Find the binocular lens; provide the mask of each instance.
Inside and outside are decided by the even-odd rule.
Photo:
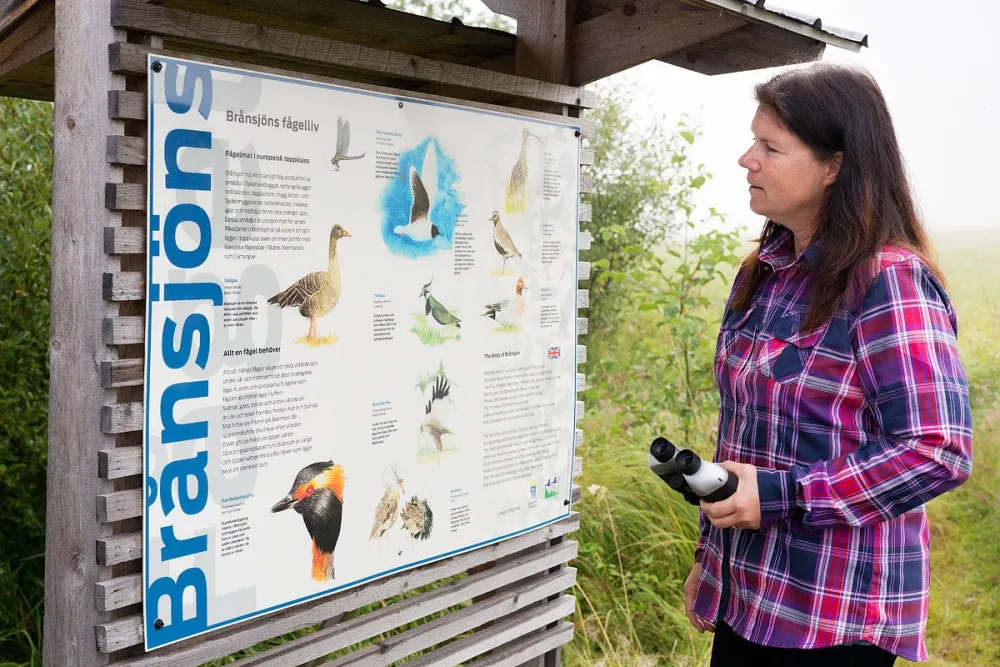
[[[662,437],[657,437],[652,443],[650,447],[650,452],[654,458],[661,462],[666,462],[673,458],[677,448],[668,440]]]

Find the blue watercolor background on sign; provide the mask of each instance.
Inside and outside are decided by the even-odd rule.
[[[413,148],[400,154],[397,174],[386,185],[381,199],[382,216],[381,231],[384,242],[392,252],[411,258],[430,256],[438,251],[451,248],[457,221],[465,207],[455,187],[459,177],[454,160],[447,155],[435,138],[429,137]],[[412,198],[409,182],[409,170],[412,165],[421,177],[427,150],[435,150],[438,174],[437,183],[437,195],[431,206],[430,217],[440,232],[439,236],[427,241],[417,241],[393,232],[396,225],[408,225]]]

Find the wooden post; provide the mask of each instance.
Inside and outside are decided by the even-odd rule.
[[[111,305],[102,298],[102,273],[114,269],[114,262],[103,250],[104,227],[119,224],[120,219],[104,207],[104,183],[121,181],[121,168],[109,165],[106,156],[107,135],[122,133],[121,122],[108,120],[107,91],[124,86],[122,77],[110,73],[107,64],[107,45],[116,39],[116,32],[109,24],[110,0],[58,0],[55,4],[55,63],[54,146],[50,300],[51,306],[45,600],[43,658],[45,665],[77,665],[84,667],[107,664],[108,656],[97,653],[94,626],[108,617],[95,609],[95,583],[111,574],[109,568],[97,568],[96,539],[111,530],[109,525],[96,522],[96,496],[113,490],[112,483],[97,477],[98,449],[113,448],[114,438],[103,434],[100,425],[100,406],[113,401],[114,392],[101,388],[101,363],[113,356],[102,340],[102,320],[113,313]]]

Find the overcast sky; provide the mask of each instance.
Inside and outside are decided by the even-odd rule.
[[[872,71],[887,98],[922,213],[936,236],[961,228],[988,227],[1000,226],[1000,170],[996,167],[1000,151],[1000,52],[994,32],[1000,23],[1000,1],[983,0],[767,0],[773,4],[823,18],[824,23],[868,33],[870,45],[858,54],[828,45],[822,60],[859,64]],[[732,221],[759,228],[760,220],[749,211],[744,171],[735,163],[752,138],[749,127],[756,106],[752,98],[753,85],[782,70],[774,69],[710,77],[654,61],[617,75],[637,82],[639,96],[634,102],[635,113],[644,116],[657,109],[673,120],[686,112],[699,119],[704,135],[696,146],[696,155],[715,176],[702,190],[701,202],[726,212]]]

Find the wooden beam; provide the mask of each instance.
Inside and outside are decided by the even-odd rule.
[[[678,0],[636,0],[572,27],[569,81],[577,85],[584,85],[647,61],[662,58],[676,52],[731,32],[745,26],[747,22],[737,16],[723,12],[711,12]]]
[[[19,72],[31,67],[55,51],[55,8],[54,3],[40,6],[17,25],[13,29],[7,36],[0,41],[0,83],[9,78],[17,78]]]
[[[517,41],[515,53],[515,71],[518,76],[559,84],[567,83],[569,76],[570,32],[573,24],[576,0],[517,0]]]

